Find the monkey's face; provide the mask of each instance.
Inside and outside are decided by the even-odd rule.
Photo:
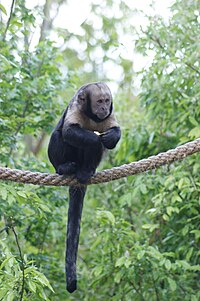
[[[110,113],[111,103],[111,99],[107,96],[103,96],[102,94],[98,96],[100,97],[95,97],[92,99],[91,100],[91,109],[94,115],[96,115],[99,119],[104,120]]]
[[[103,84],[94,85],[90,91],[90,101],[91,109],[92,113],[98,117],[99,119],[103,120],[107,117],[109,116],[111,109],[112,101],[112,97],[109,89],[106,85],[102,83]]]
[[[102,121],[110,115],[112,111],[112,96],[110,91],[108,87],[105,83],[94,83],[86,86],[83,90],[79,92],[78,97],[78,102],[81,107],[81,108],[88,117],[91,118],[97,122]]]

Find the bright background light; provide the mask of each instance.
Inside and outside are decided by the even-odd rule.
[[[68,29],[70,32],[78,34],[81,30],[80,25],[89,17],[91,9],[91,4],[99,4],[103,1],[93,0],[95,1],[89,0],[69,0],[60,7],[59,13],[57,17],[54,22],[55,26]],[[164,18],[167,19],[169,15],[169,10],[168,8],[174,0],[159,0],[153,1],[155,10],[153,10],[151,4],[153,0],[144,0],[140,1],[126,0],[127,5],[132,9],[142,10],[147,14],[151,15],[156,13],[160,15]],[[34,1],[30,0],[26,1],[28,8],[33,8],[38,5],[42,6],[46,2],[43,0],[36,0]],[[133,18],[133,24],[137,25],[141,25],[145,24],[145,20],[140,16]],[[11,6],[12,0],[0,0],[0,1],[5,7],[9,16],[9,11]]]
[[[84,32],[80,25],[89,18],[91,21],[91,4],[101,5],[103,0],[68,0],[60,6],[58,13],[53,23],[54,27],[66,29],[73,34],[84,35]],[[142,26],[144,29],[148,24],[148,20],[143,16],[145,14],[150,16],[161,15],[166,22],[170,15],[169,7],[173,2],[173,0],[157,0],[152,2],[152,0],[142,0],[138,1],[126,0],[125,1],[132,11],[138,11],[130,21],[131,26],[132,24],[137,30]],[[134,36],[128,33],[129,28],[127,28],[127,34],[120,37],[119,45],[111,54],[113,58],[120,56],[134,62],[134,72],[140,71],[143,68],[148,68],[154,57],[154,51],[149,51],[147,57],[144,57],[134,51]],[[102,69],[105,75],[108,79],[112,79],[113,83],[116,85],[122,73],[121,67],[108,60],[108,61],[102,63]],[[30,50],[33,50],[40,37],[40,24],[43,20],[39,17],[32,39]],[[58,47],[65,47],[64,40],[61,36],[60,38],[55,31],[51,31],[50,38],[55,41]],[[28,8],[32,9],[37,6],[42,6],[45,4],[45,0],[27,0],[26,4]],[[102,51],[101,47],[97,47],[95,51],[92,55],[91,60],[95,61],[101,65]],[[12,1],[10,0],[0,0],[0,1],[5,7],[7,11],[7,17],[3,13],[2,16],[6,22],[10,13],[10,9]],[[67,45],[75,49],[79,48],[83,54],[84,52],[84,44],[77,45],[77,39],[70,39]],[[134,80],[135,93],[137,93],[140,86],[140,77],[138,76]],[[105,9],[106,16],[109,15],[119,15],[123,13],[123,11],[110,11]],[[92,21],[95,28],[101,28],[101,24],[98,24],[99,20],[97,17],[93,17]],[[53,16],[56,14],[56,6],[51,12]],[[138,13],[143,10],[144,14]]]

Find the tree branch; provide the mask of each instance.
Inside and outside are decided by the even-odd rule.
[[[44,140],[46,136],[46,133],[44,132],[42,132],[41,136],[37,142],[35,146],[36,147],[33,147],[32,151],[35,156],[37,156],[37,155],[42,147]]]
[[[23,298],[25,286],[25,276],[24,261],[21,248],[19,243],[18,236],[13,226],[11,226],[11,228],[15,237],[15,240],[18,248],[19,254],[21,261],[22,279],[22,285],[20,294],[20,298],[19,301],[23,301]]]
[[[45,2],[43,11],[44,15],[43,21],[42,23],[40,37],[39,42],[43,41],[45,39],[46,35],[49,30],[51,25],[50,22],[50,11],[52,3],[52,0],[46,0],[46,2]]]
[[[5,231],[7,231],[9,227],[8,226],[4,227],[4,228],[0,230],[0,234],[4,232]]]
[[[10,12],[10,14],[6,27],[3,37],[3,41],[5,41],[7,32],[9,27],[12,16],[13,11],[15,2],[15,0],[12,0]]]
[[[186,62],[185,61],[185,65],[186,65],[194,71],[198,73],[199,75],[200,73],[200,71],[190,64]]]

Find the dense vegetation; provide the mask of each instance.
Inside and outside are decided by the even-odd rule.
[[[119,76],[114,83],[118,88],[115,94],[115,107],[122,129],[123,135],[120,145],[105,158],[102,168],[138,160],[168,149],[200,136],[200,83],[200,21],[199,0],[176,0],[171,7],[171,17],[167,21],[158,16],[147,16],[148,26],[137,30],[130,24],[130,18],[135,15],[125,1],[100,1],[100,4],[93,4],[90,17],[82,25],[83,35],[72,34],[66,30],[53,27],[49,12],[52,8],[57,9],[64,1],[46,1],[45,7],[39,6],[32,10],[26,7],[26,0],[17,0],[10,13],[0,3],[0,166],[48,172],[54,172],[47,159],[46,151],[48,136],[74,91],[83,83],[100,79],[112,83],[112,79],[107,78],[104,67],[107,63],[114,73],[119,69]],[[196,154],[180,162],[154,171],[106,184],[89,187],[84,209],[78,261],[79,289],[71,296],[65,290],[64,257],[68,196],[66,188],[47,187],[17,184],[8,182],[0,182],[0,300],[5,301],[73,300],[176,301],[198,301],[200,297],[199,279],[200,275],[199,255],[200,223],[199,207],[200,201],[200,155]],[[135,51],[145,56],[154,53],[154,60],[137,75],[134,71],[134,62],[121,54],[121,39],[123,35],[128,35]],[[141,77],[141,92],[138,97],[134,97],[134,81],[136,77]],[[32,32],[41,25],[41,35],[32,47]],[[63,41],[62,45],[55,44],[50,37],[52,32]]]

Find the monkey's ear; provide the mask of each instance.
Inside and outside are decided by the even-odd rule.
[[[84,105],[86,101],[86,96],[84,92],[82,90],[78,95],[78,102],[80,105]]]

